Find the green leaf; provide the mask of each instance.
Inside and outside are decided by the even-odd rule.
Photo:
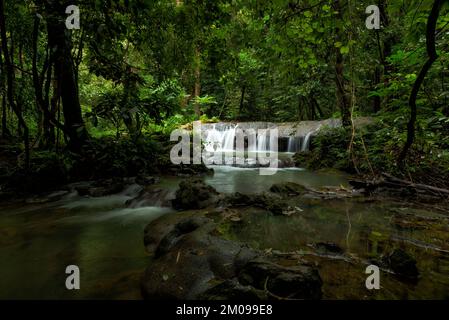
[[[343,54],[347,54],[351,51],[350,50],[348,46],[344,46],[340,48],[340,52]]]

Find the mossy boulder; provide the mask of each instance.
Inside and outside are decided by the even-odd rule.
[[[216,205],[220,201],[220,196],[218,192],[212,187],[206,184],[200,179],[195,179],[191,180],[186,180],[181,182],[178,189],[176,193],[176,198],[172,202],[174,208],[180,210],[202,209],[208,207]]]
[[[225,199],[226,204],[232,207],[239,207],[248,206],[260,208],[265,209],[269,211],[275,215],[283,215],[285,210],[289,207],[280,197],[268,193],[252,195],[247,195],[239,193],[236,193],[229,196]]]
[[[307,188],[299,184],[291,182],[287,182],[283,183],[275,184],[270,188],[270,192],[275,193],[282,195],[282,196],[301,195],[307,192]]]
[[[154,221],[146,227],[145,232],[144,243],[151,260],[142,279],[141,286],[142,294],[145,299],[218,300],[262,300],[284,298],[321,299],[321,279],[316,268],[304,265],[289,267],[283,267],[275,256],[267,256],[264,252],[251,248],[244,244],[222,238],[217,231],[219,223],[210,217],[211,213],[207,210],[193,210],[165,216]]]

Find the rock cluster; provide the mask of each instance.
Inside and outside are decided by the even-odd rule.
[[[148,299],[223,299],[254,300],[277,299],[320,299],[322,294],[321,288],[322,282],[318,272],[314,267],[303,265],[288,267],[283,266],[263,253],[238,243],[221,238],[216,232],[217,224],[212,218],[201,216],[194,212],[185,212],[154,221],[145,230],[145,245],[152,258],[150,265],[147,269],[142,280],[142,295]]]

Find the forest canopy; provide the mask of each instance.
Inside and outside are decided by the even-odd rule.
[[[419,169],[447,174],[449,159],[449,98],[448,75],[449,18],[447,1],[437,0],[386,1],[318,0],[297,1],[285,0],[162,0],[85,1],[41,0],[0,0],[1,55],[1,134],[5,141],[14,141],[20,146],[19,167],[28,168],[35,154],[64,150],[86,157],[86,147],[98,148],[98,139],[108,138],[116,143],[124,139],[136,146],[143,136],[166,135],[179,126],[199,119],[205,122],[240,121],[290,122],[340,118],[344,127],[317,139],[314,157],[325,161],[325,142],[335,145],[334,163],[327,164],[364,173],[383,170],[409,175]],[[366,8],[373,5],[378,8],[380,28],[368,29]],[[353,118],[367,116],[375,119],[375,125],[363,132],[355,131]],[[75,5],[79,10],[79,28],[67,28],[66,21],[73,12],[66,8]]]

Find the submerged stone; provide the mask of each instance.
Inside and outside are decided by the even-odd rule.
[[[303,186],[296,183],[290,182],[286,182],[284,183],[274,184],[270,189],[271,192],[287,196],[292,195],[300,195],[305,193],[308,191],[307,188]]]
[[[246,285],[250,285],[258,289],[268,291],[274,298],[289,299],[321,299],[322,295],[322,281],[318,272],[315,268],[307,266],[284,267],[277,264],[258,259],[250,262],[244,267],[239,277],[240,282]]]
[[[166,216],[152,222],[145,230],[145,245],[152,259],[142,279],[142,296],[147,299],[200,299],[215,300],[219,299],[244,300],[259,300],[289,298],[296,299],[321,299],[321,288],[322,282],[317,269],[306,266],[300,266],[287,268],[270,261],[271,257],[267,256],[262,252],[237,242],[221,238],[217,231],[218,223],[204,215],[204,212],[183,212],[170,216]]]
[[[413,257],[401,249],[395,249],[391,254],[384,259],[387,264],[397,275],[405,277],[411,279],[417,279],[419,275],[418,267],[416,266],[417,262]]]

